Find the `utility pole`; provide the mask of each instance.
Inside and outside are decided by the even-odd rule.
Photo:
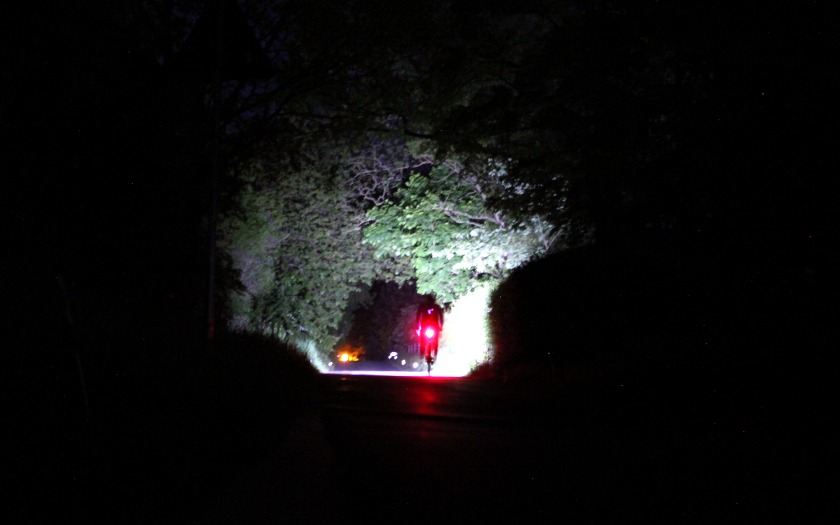
[[[210,158],[209,209],[207,240],[206,334],[209,345],[217,333],[218,310],[216,302],[217,286],[216,278],[218,262],[217,251],[220,181],[223,168],[222,142],[224,131],[222,109],[222,80],[255,81],[270,78],[276,71],[249,26],[236,0],[213,0],[208,2],[203,12],[173,63],[174,71],[180,71],[191,86],[199,85],[204,89],[203,96],[209,94],[212,101]]]
[[[91,415],[90,404],[83,366],[79,349],[79,339],[77,335],[70,302],[70,297],[67,288],[61,275],[57,275],[56,279],[60,288],[64,302],[66,319],[70,332],[70,339],[75,359],[81,392],[84,412],[84,422],[89,424]]]
[[[223,23],[223,12],[221,0],[216,0],[216,14],[215,63],[213,83],[213,135],[210,200],[209,250],[207,294],[207,332],[208,344],[211,345],[216,332],[215,283],[216,266],[219,178],[220,166],[221,130],[221,67]]]

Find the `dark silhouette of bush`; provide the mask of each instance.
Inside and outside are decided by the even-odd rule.
[[[649,249],[595,245],[555,254],[520,268],[501,284],[491,299],[491,327],[495,345],[494,366],[502,368],[524,363],[571,367],[619,367],[629,370],[654,370],[660,373],[717,375],[742,374],[747,378],[768,373],[783,373],[819,360],[826,343],[825,273],[815,281],[809,268],[796,251],[763,246],[694,244],[668,244]]]
[[[13,391],[14,410],[9,416],[14,430],[10,438],[9,474],[16,479],[14,502],[7,515],[31,521],[52,521],[62,514],[108,522],[128,509],[138,521],[154,521],[163,513],[174,512],[214,495],[280,442],[297,417],[314,399],[317,373],[308,360],[294,348],[270,337],[249,333],[220,334],[209,347],[199,344],[187,349],[177,349],[181,342],[177,337],[167,343],[163,337],[146,342],[127,338],[123,344],[133,352],[170,356],[187,354],[182,360],[146,358],[115,362],[93,359],[101,353],[86,338],[78,336],[68,322],[59,288],[51,280],[24,282],[25,293],[15,294],[21,314],[13,335],[26,336],[10,350],[18,379],[9,385]],[[74,344],[80,347],[91,405],[90,419],[84,420],[79,375],[73,359]]]

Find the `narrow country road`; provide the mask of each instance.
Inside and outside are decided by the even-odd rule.
[[[789,518],[799,523],[801,496],[793,485],[801,475],[794,461],[795,445],[780,441],[760,417],[711,394],[672,393],[661,397],[622,391],[621,385],[605,390],[558,389],[550,395],[469,379],[323,374],[319,405],[299,418],[282,445],[255,470],[240,478],[225,495],[190,515],[194,523],[427,523],[431,520],[499,522],[645,523],[710,522]]]

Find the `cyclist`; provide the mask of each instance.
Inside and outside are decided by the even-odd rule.
[[[420,339],[420,346],[421,352],[424,358],[429,357],[428,362],[433,364],[437,355],[440,332],[442,330],[444,318],[443,309],[437,304],[433,295],[425,295],[417,310],[416,321],[417,328],[416,332]],[[425,332],[429,329],[434,330],[432,337],[427,337]]]

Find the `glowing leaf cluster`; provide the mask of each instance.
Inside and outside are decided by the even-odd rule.
[[[406,257],[414,269],[418,293],[435,293],[440,301],[450,302],[484,284],[498,282],[514,268],[547,249],[549,225],[537,218],[516,222],[489,208],[487,203],[490,194],[503,185],[500,176],[468,174],[452,166],[442,165],[431,169],[428,174],[414,173],[389,201],[367,212],[371,224],[364,229],[364,241],[374,246],[376,257]]]
[[[224,232],[223,244],[239,274],[244,292],[230,297],[231,324],[235,327],[255,329],[285,337],[305,335],[326,350],[331,349],[338,339],[337,332],[351,295],[376,276],[388,275],[387,261],[373,259],[370,248],[362,243],[360,223],[365,216],[354,204],[353,196],[344,179],[327,165],[315,165],[295,170],[261,161],[250,164],[239,175],[247,183],[238,194],[238,201],[233,212],[227,215],[220,231]]]

